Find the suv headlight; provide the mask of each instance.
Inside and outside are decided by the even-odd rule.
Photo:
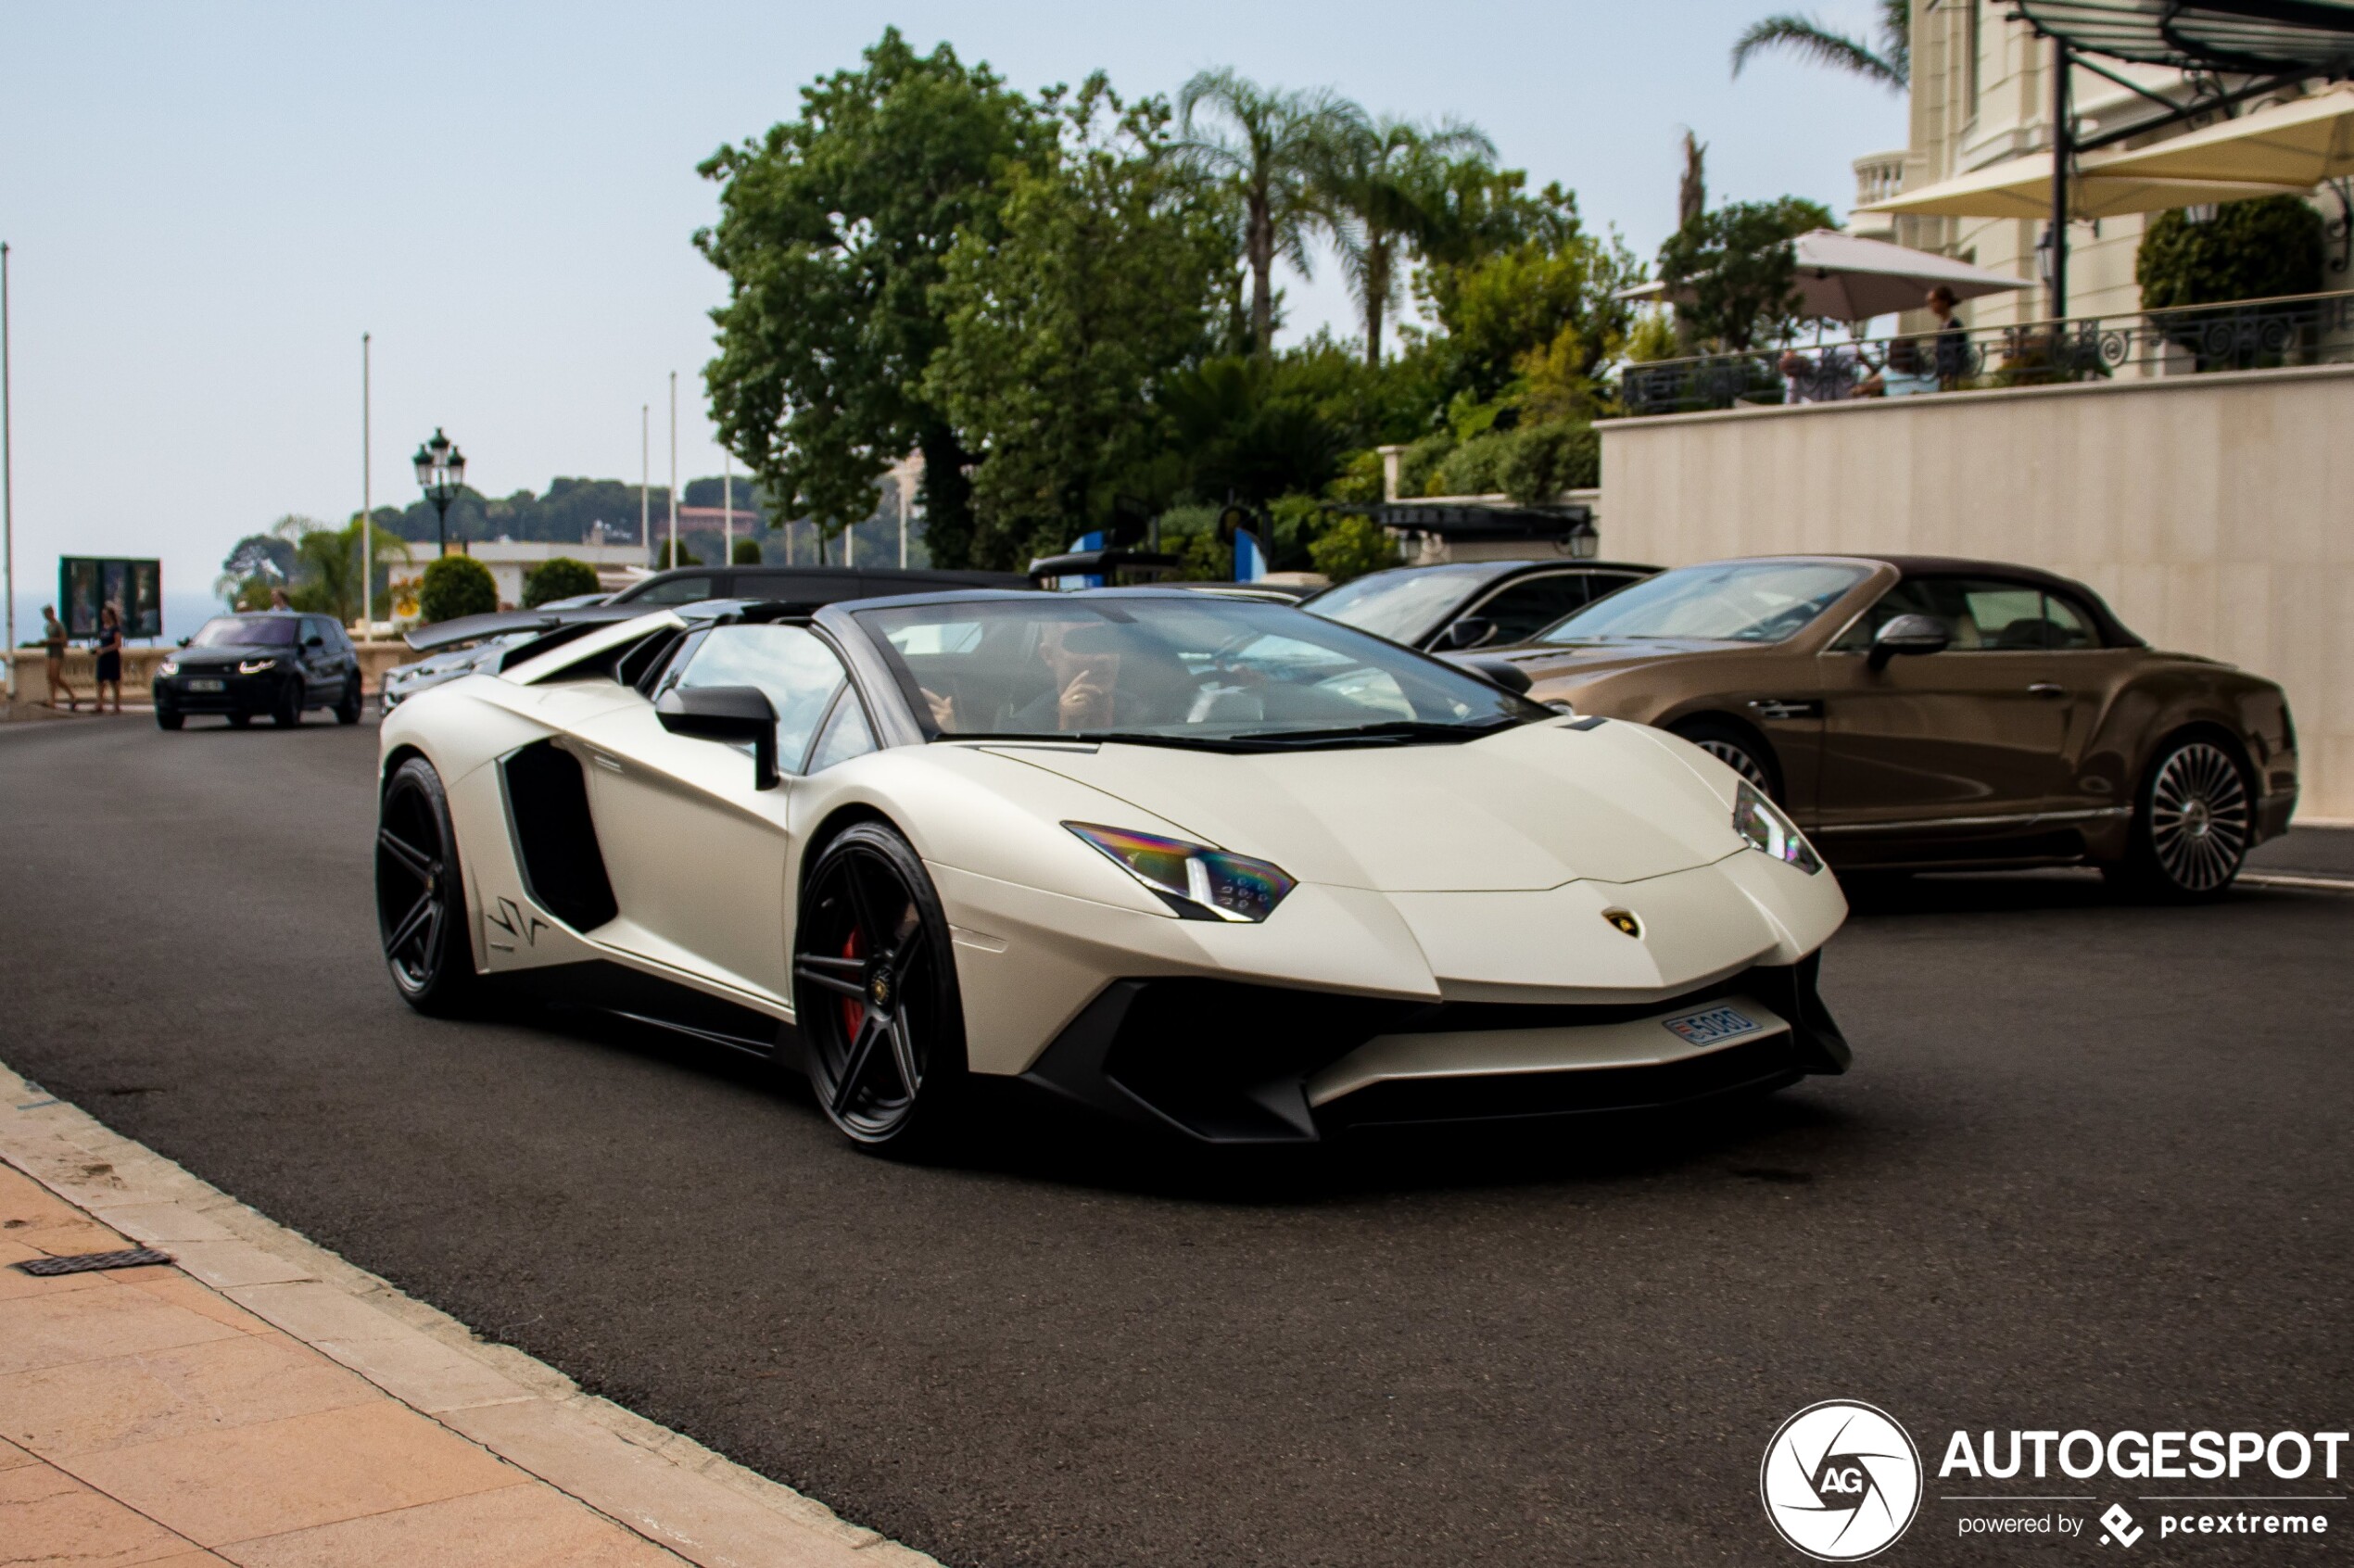
[[[157,674],[159,678],[167,678],[177,675],[180,665],[176,656],[168,656],[158,665]]]
[[[1797,827],[1766,795],[1745,780],[1739,785],[1733,814],[1733,828],[1753,848],[1812,875],[1823,869],[1823,863]]]
[[[1062,825],[1113,861],[1184,918],[1254,923],[1263,921],[1297,883],[1278,867],[1267,862],[1183,841],[1083,823],[1066,822]]]
[[[237,668],[240,675],[249,676],[264,673],[277,667],[280,661],[274,657],[241,661]]]

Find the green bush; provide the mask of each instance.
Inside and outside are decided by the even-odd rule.
[[[1379,569],[1399,565],[1401,559],[1398,547],[1386,531],[1366,515],[1350,514],[1340,517],[1309,546],[1309,556],[1315,569],[1337,584]]]
[[[761,543],[753,537],[735,540],[732,548],[731,563],[735,565],[758,565],[762,563]]]
[[[1399,497],[1410,498],[1434,493],[1431,486],[1436,468],[1454,449],[1456,442],[1450,434],[1436,433],[1422,437],[1411,443],[1400,458]]]
[[[2146,227],[2137,251],[2136,274],[2145,310],[2316,293],[2323,289],[2324,224],[2320,212],[2300,197],[2278,196],[2225,204],[2206,221],[2192,221],[2183,210],[2164,211]]]
[[[682,538],[675,543],[665,539],[658,552],[657,569],[669,569],[687,566],[698,566],[703,563]]]
[[[1600,436],[1589,424],[1569,421],[1555,421],[1525,427],[1513,433],[1498,466],[1500,487],[1515,503],[1529,504],[1546,501],[1566,489],[1591,487],[1599,484]]]
[[[1492,430],[1462,442],[1439,462],[1424,493],[1447,496],[1485,495],[1501,489],[1501,464],[1514,443],[1516,432]]]
[[[524,608],[534,608],[548,602],[598,592],[600,586],[594,568],[576,558],[554,557],[533,568],[525,576],[522,603]]]
[[[421,619],[429,624],[495,611],[498,607],[496,586],[488,568],[469,556],[454,555],[435,559],[426,566],[419,597]]]

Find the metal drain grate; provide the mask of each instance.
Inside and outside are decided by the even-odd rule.
[[[152,1248],[141,1247],[126,1250],[62,1257],[50,1257],[20,1261],[13,1266],[27,1275],[47,1276],[171,1263],[173,1259],[168,1254]]]

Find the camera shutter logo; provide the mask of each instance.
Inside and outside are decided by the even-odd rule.
[[[1872,1405],[1833,1399],[1810,1406],[1787,1420],[1769,1441],[1760,1473],[1761,1496],[1768,1520],[1787,1543],[1803,1554],[1823,1562],[1851,1562],[1871,1557],[1895,1542],[1912,1523],[1921,1499],[1924,1474],[1917,1448],[1899,1423]]]

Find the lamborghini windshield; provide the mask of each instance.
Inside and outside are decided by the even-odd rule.
[[[1242,749],[1465,740],[1551,714],[1550,711],[1436,661],[1285,605],[1198,594],[1114,593],[927,602],[853,612],[889,660],[914,712],[936,737],[1127,740]]]
[[[1537,642],[1554,644],[1652,639],[1684,639],[1756,643],[1777,643],[1799,633],[1868,575],[1868,567],[1838,563],[1758,561],[1711,563],[1671,570],[1626,587],[1568,616],[1538,635]]]

